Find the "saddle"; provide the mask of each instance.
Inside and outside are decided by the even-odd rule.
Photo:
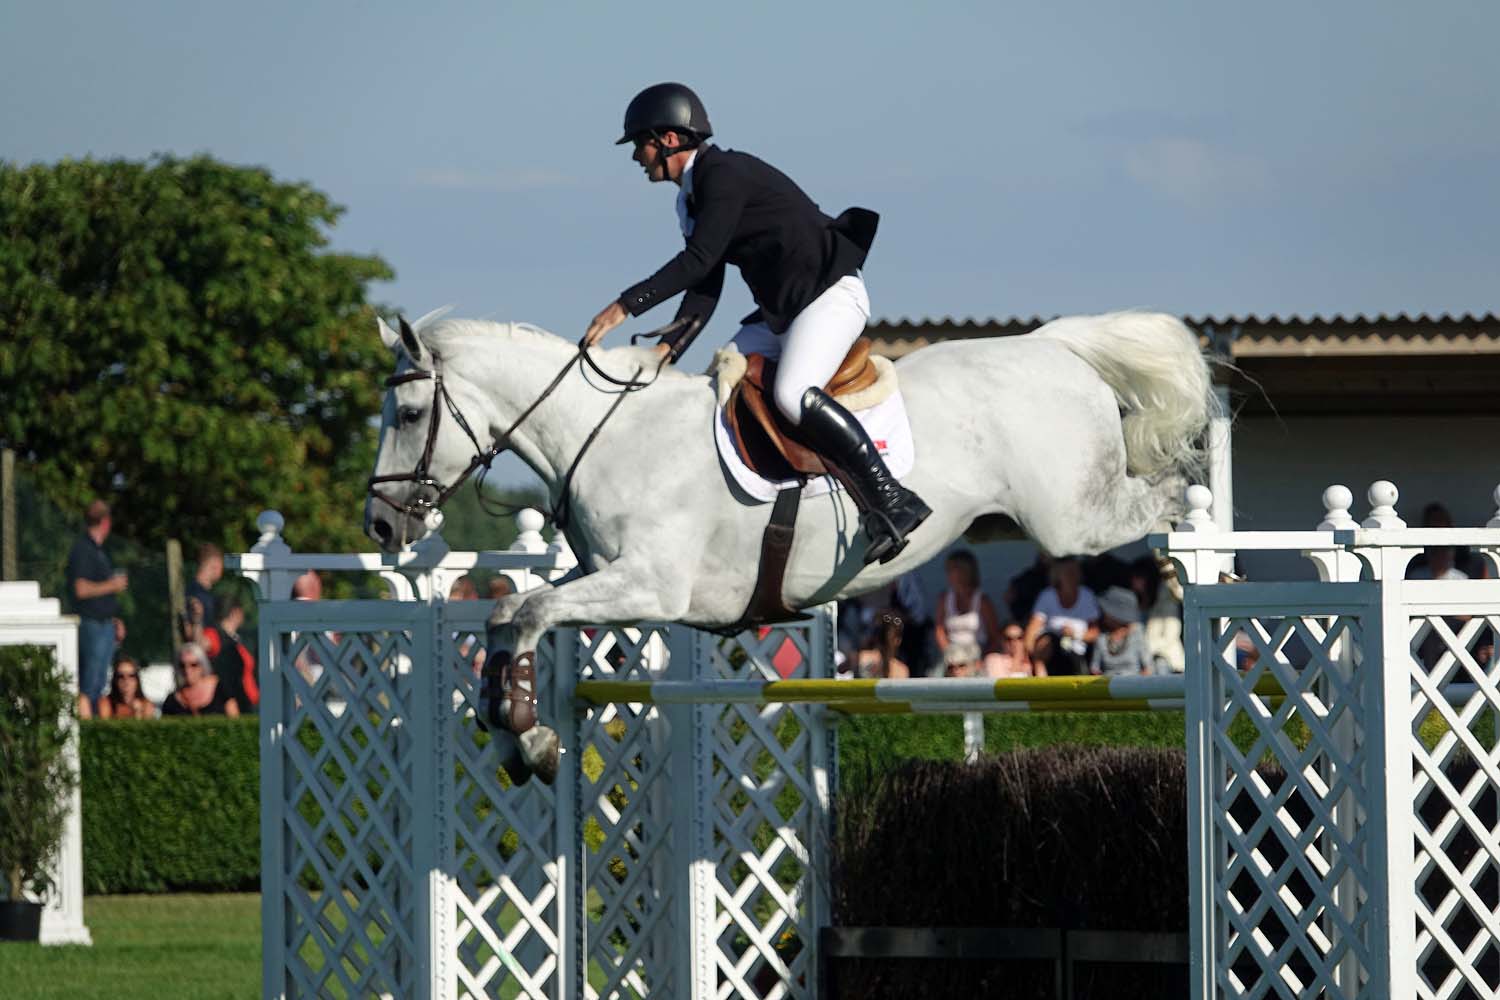
[[[748,467],[765,478],[774,481],[826,475],[829,471],[822,459],[800,438],[796,427],[782,416],[771,396],[778,364],[757,353],[746,355],[746,371],[731,392],[725,407],[727,422],[738,453]],[[870,353],[871,341],[866,337],[859,337],[824,390],[841,402],[876,385],[881,375]]]

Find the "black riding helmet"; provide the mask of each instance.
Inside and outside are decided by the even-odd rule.
[[[696,94],[685,85],[670,82],[649,86],[634,97],[625,111],[622,137],[615,144],[625,144],[647,135],[657,139],[662,132],[670,130],[684,135],[689,141],[689,148],[710,137],[713,131],[703,104]]]

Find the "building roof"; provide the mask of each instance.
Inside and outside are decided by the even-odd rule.
[[[1200,333],[1204,347],[1229,363],[1216,372],[1246,412],[1376,415],[1394,413],[1425,414],[1494,414],[1500,410],[1500,315],[1483,315],[1269,316],[1185,316],[1183,321]],[[877,320],[868,329],[875,353],[896,358],[938,341],[1021,335],[1047,322],[1041,317],[980,320],[944,318]]]
[[[1184,321],[1218,349],[1233,358],[1338,356],[1404,354],[1500,354],[1500,317],[1494,313],[1480,314],[1400,315],[1315,316],[1183,316]],[[868,329],[877,353],[896,358],[928,344],[944,340],[1017,335],[1030,332],[1048,320],[1040,316],[982,320],[946,317],[936,318],[875,320]]]

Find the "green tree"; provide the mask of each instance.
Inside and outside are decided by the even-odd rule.
[[[381,379],[389,365],[366,295],[368,283],[393,277],[380,258],[330,252],[327,234],[343,210],[307,184],[279,182],[264,169],[161,156],[146,162],[77,160],[22,166],[0,162],[0,442],[19,451],[40,491],[64,509],[79,512],[93,495],[111,500],[119,532],[153,547],[169,536],[240,550],[253,535],[254,516],[268,506],[284,511],[302,551],[346,549],[361,544],[360,508],[377,441],[369,419],[378,411]]]

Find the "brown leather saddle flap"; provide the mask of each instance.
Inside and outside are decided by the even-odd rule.
[[[748,354],[746,374],[735,387],[727,404],[728,421],[739,455],[748,467],[769,480],[783,480],[799,476],[821,476],[829,470],[816,453],[799,438],[796,427],[782,416],[770,395],[770,386],[774,385],[776,365],[759,354]],[[870,356],[871,341],[866,337],[859,337],[824,390],[836,398],[860,391],[874,384],[879,376]]]

